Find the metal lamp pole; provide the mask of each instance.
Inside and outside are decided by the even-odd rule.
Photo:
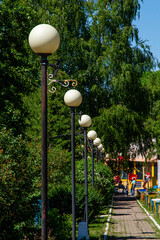
[[[105,149],[103,147],[101,151],[102,155],[102,159],[104,159],[104,157]]]
[[[91,116],[86,115],[82,115],[81,118],[80,120],[79,118],[79,124],[84,130],[84,138],[85,154],[85,213],[86,217],[87,231],[88,229],[88,174],[87,157],[87,128],[91,126],[92,121],[90,117]]]
[[[98,147],[101,143],[101,140],[98,138],[96,138],[93,142],[94,146],[96,146],[96,151],[97,163],[98,161]]]
[[[42,81],[41,89],[42,87],[41,94],[41,119],[42,149],[42,154],[41,152],[42,160],[42,226],[41,239],[43,240],[47,240],[48,236],[47,229],[47,84],[48,86],[47,79],[47,64],[48,66],[47,56],[50,55],[57,50],[58,47],[60,42],[60,38],[58,33],[56,29],[50,25],[46,24],[41,24],[33,28],[29,35],[29,42],[30,46],[34,52],[41,56],[41,83]]]
[[[92,130],[88,132],[87,136],[90,141],[91,148],[92,162],[92,188],[94,188],[94,156],[93,143],[93,139],[94,141],[97,137],[97,135],[96,131]]]
[[[47,66],[48,60],[47,62],[47,57],[42,57],[41,66],[42,75],[41,98],[42,99],[41,104],[41,124],[42,146],[42,240],[47,240]]]
[[[92,188],[94,188],[94,155],[93,144],[93,140],[91,140],[91,147],[92,161]]]
[[[84,153],[85,159],[85,204],[86,216],[87,230],[88,228],[88,173],[87,158],[87,129],[85,126],[84,131],[84,143],[85,149]]]
[[[97,148],[99,152],[100,159],[101,161],[101,151],[103,147],[102,143],[101,145],[100,143]]]
[[[75,108],[73,107],[71,107],[71,144],[72,160],[72,240],[75,240],[76,236],[76,224],[75,207]]]
[[[75,107],[77,107],[81,104],[82,100],[82,96],[81,96],[80,92],[76,91],[78,90],[71,90],[67,91],[64,97],[64,100],[65,104],[71,108],[71,142],[72,160],[72,240],[75,240],[76,238],[76,224],[75,207]]]
[[[98,146],[96,146],[96,159],[98,163],[99,157]]]

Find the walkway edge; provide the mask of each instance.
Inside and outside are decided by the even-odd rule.
[[[138,203],[148,216],[158,229],[160,230],[160,226],[155,220],[149,213],[142,205],[139,200],[136,199]]]
[[[108,217],[106,226],[104,236],[104,240],[108,239],[107,238],[109,226],[109,224],[111,216],[113,205],[113,201],[114,195],[112,198],[111,207],[110,208]]]

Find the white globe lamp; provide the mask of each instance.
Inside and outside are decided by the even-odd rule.
[[[91,118],[89,117],[91,116],[86,115],[82,115],[80,121],[79,119],[79,124],[82,128],[86,128],[90,127],[90,126],[92,122]]]
[[[103,147],[101,151],[103,154],[105,151]]]
[[[80,92],[78,90],[72,89],[68,91],[67,91],[64,96],[64,101],[67,106],[72,107],[77,107],[81,104],[82,100],[82,96]]]
[[[101,142],[100,138],[96,138],[93,142],[94,146],[97,146],[101,144]]]
[[[96,131],[92,130],[90,130],[87,135],[88,139],[91,140],[95,140],[97,138],[97,134]]]
[[[98,146],[98,150],[101,150],[103,147],[103,145],[101,144],[99,145]]]
[[[29,44],[32,50],[36,53],[41,55],[42,54],[49,55],[53,53],[58,49],[60,42],[60,37],[58,31],[52,26],[48,24],[40,24],[38,25],[32,29],[29,35]]]

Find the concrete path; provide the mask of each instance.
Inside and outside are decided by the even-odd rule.
[[[131,240],[129,239],[136,240],[155,240],[160,239],[158,236],[159,232],[140,207],[137,202],[135,198],[135,197],[130,196],[126,196],[122,194],[120,195],[115,195],[113,205],[113,214],[109,225],[109,229],[108,233],[107,240]]]

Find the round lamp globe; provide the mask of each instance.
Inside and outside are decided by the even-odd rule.
[[[90,126],[92,122],[91,118],[89,117],[91,116],[86,115],[82,115],[80,120],[79,121],[79,125],[84,128],[86,128],[90,127]]]
[[[101,144],[99,145],[98,146],[98,150],[101,150],[103,147],[103,145]]]
[[[67,91],[64,96],[64,101],[67,106],[72,107],[77,107],[81,104],[82,100],[82,96],[80,92],[78,90],[72,89],[68,91]]]
[[[87,135],[87,136],[89,140],[93,140],[97,138],[97,134],[96,131],[92,130],[90,130]]]
[[[94,145],[97,146],[101,144],[101,140],[98,138],[96,138],[93,142]]]
[[[39,25],[38,25],[32,29],[29,35],[29,44],[31,48],[35,53],[40,54],[48,54],[48,55],[53,53],[58,49],[60,42],[60,37],[58,31],[52,26],[48,24],[41,24]]]
[[[101,151],[103,154],[105,151],[103,147]]]

